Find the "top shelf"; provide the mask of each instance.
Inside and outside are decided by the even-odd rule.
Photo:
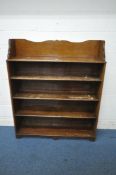
[[[105,61],[103,60],[95,60],[91,58],[92,59],[88,58],[90,59],[84,58],[76,58],[70,57],[72,58],[65,57],[67,58],[63,58],[51,57],[53,58],[49,57],[24,57],[26,58],[20,57],[10,57],[12,58],[8,59],[8,61],[13,62],[68,62],[83,63],[105,63]]]
[[[92,40],[78,43],[74,42],[64,41],[50,41],[38,42],[34,42],[23,39],[10,39],[9,42],[9,50],[8,61],[13,61],[36,62],[70,62],[89,63],[105,63],[104,48],[104,41],[98,40]]]

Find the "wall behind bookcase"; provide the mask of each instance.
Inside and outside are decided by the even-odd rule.
[[[116,129],[116,71],[116,17],[112,15],[109,16],[93,16],[95,17],[89,16],[72,16],[64,17],[66,16],[46,17],[25,17],[26,18],[20,17],[0,17],[0,125],[13,125],[12,111],[11,106],[9,88],[8,79],[7,74],[6,63],[8,48],[8,38],[23,38],[35,41],[54,40],[82,41],[90,39],[106,40],[106,59],[107,63],[106,70],[104,85],[100,112],[99,119],[98,128]]]

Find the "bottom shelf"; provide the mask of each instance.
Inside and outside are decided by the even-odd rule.
[[[21,128],[17,131],[16,135],[19,136],[34,136],[49,137],[69,137],[67,138],[71,137],[69,138],[73,137],[82,138],[95,139],[95,135],[94,131],[90,130],[83,130],[71,129],[67,129],[59,128],[61,129],[53,128],[38,128],[24,127],[26,128]]]
[[[39,117],[28,116],[30,117],[24,116],[17,116],[16,119],[16,124],[17,122],[16,129],[17,127],[16,134],[18,136],[32,136],[51,137],[66,137],[70,138],[72,137],[83,138],[87,138],[94,139],[95,137],[94,127],[96,120],[94,119],[83,119],[77,118],[79,119],[69,118],[63,118],[43,117],[45,118],[37,116]]]

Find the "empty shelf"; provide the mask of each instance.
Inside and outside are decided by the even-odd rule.
[[[82,119],[84,118],[87,119],[85,118],[90,119],[95,119],[96,117],[95,113],[85,112],[75,112],[71,111],[71,112],[66,111],[68,112],[62,111],[47,111],[43,110],[42,112],[42,110],[38,110],[34,108],[35,109],[31,108],[33,109],[27,108],[29,109],[22,109],[18,110],[15,114],[15,116],[25,116],[29,117],[29,116],[33,117],[31,116],[38,117],[51,117],[55,118],[53,117],[62,118],[82,118]]]
[[[72,94],[69,92],[68,91],[66,95],[66,93],[64,94],[63,92],[59,93],[55,92],[57,93],[52,92],[54,93],[39,92],[37,93],[32,92],[34,93],[28,92],[24,92],[26,93],[16,93],[13,97],[13,99],[39,99],[54,100],[66,100],[81,101],[98,101],[98,98],[94,95],[88,95],[90,94],[86,95]]]
[[[50,128],[34,128],[23,127],[19,128],[16,134],[18,136],[40,136],[44,137],[42,136],[55,137],[77,137],[81,138],[79,137],[84,138],[95,138],[95,134],[93,130],[85,130],[69,129],[62,129],[58,128],[60,129]]]
[[[7,60],[12,62],[16,61],[14,62],[70,62],[85,63],[105,63],[105,60],[102,60],[97,57],[89,57],[91,56],[85,57],[80,57],[82,56],[78,57],[67,57],[69,56],[65,57],[61,57],[47,56],[30,57],[20,57],[16,56],[18,57],[9,57],[11,58]]]
[[[85,77],[70,76],[40,76],[34,75],[36,76],[32,75],[34,76],[29,75],[31,76],[27,75],[23,76],[25,75],[19,75],[21,76],[11,76],[11,79],[16,80],[54,80],[69,81],[101,81],[100,78],[92,77],[85,76]]]

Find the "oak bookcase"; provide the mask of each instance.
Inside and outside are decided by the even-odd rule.
[[[16,135],[17,137],[28,136],[46,136],[55,138],[60,137],[68,137],[85,138],[95,140],[96,136],[96,129],[97,125],[102,91],[105,68],[106,63],[105,61],[104,46],[105,42],[100,40],[91,40],[78,43],[74,42],[64,41],[54,41],[34,42],[23,39],[9,39],[9,49],[7,63],[11,96],[12,105],[14,120]]]

